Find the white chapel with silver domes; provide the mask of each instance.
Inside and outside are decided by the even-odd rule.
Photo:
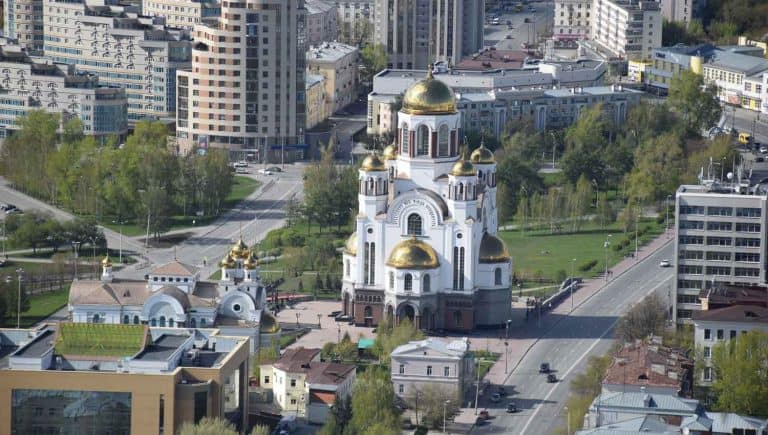
[[[427,78],[414,84],[406,91],[398,118],[397,139],[380,155],[372,154],[364,160],[359,171],[359,204],[354,233],[348,238],[343,255],[342,310],[358,324],[373,326],[389,315],[394,323],[408,317],[423,330],[440,329],[462,331],[503,325],[510,318],[511,304],[510,280],[512,263],[504,242],[497,237],[496,166],[493,153],[483,145],[468,157],[460,153],[459,140],[460,116],[453,91],[429,72]]]

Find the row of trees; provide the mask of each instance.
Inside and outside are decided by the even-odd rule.
[[[214,418],[204,417],[196,424],[190,423],[186,423],[181,426],[179,430],[179,435],[240,435],[235,426],[220,418]],[[256,424],[250,431],[248,435],[270,435],[269,426]]]
[[[168,132],[161,122],[139,122],[124,144],[118,144],[114,138],[100,144],[93,136],[84,136],[81,122],[76,117],[61,124],[59,115],[38,111],[33,111],[18,120],[20,130],[6,140],[0,155],[0,172],[18,189],[37,197],[64,207],[78,214],[94,216],[99,220],[106,216],[122,220],[148,220],[151,232],[156,233],[168,227],[170,215],[186,215],[201,211],[206,215],[217,215],[232,185],[233,177],[226,152],[222,150],[210,149],[203,155],[195,152],[179,159],[167,142]]]
[[[9,240],[14,247],[32,248],[35,254],[40,247],[51,247],[55,253],[62,246],[68,246],[75,243],[82,246],[89,245],[100,249],[106,246],[106,240],[103,233],[92,220],[77,219],[62,222],[45,213],[33,210],[23,214],[15,214],[7,217],[5,223],[5,230]]]
[[[738,35],[746,35],[754,39],[760,40],[768,31],[768,3],[760,0],[712,0],[707,3],[707,7],[703,9],[702,19],[694,19],[687,23],[664,20],[663,25],[662,42],[663,46],[669,46],[679,43],[683,43],[692,45],[709,41],[720,44],[734,44]]]

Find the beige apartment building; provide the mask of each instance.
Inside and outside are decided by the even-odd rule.
[[[74,2],[67,0],[44,0],[45,56],[53,62],[75,65],[78,71],[97,75],[101,84],[124,88],[128,102],[128,119],[130,124],[143,119],[173,119],[176,111],[175,82],[177,69],[188,68],[190,59],[190,43],[187,31],[169,28],[163,25],[161,19],[139,15],[137,7],[129,5],[108,5],[107,0],[82,2]]]
[[[327,95],[325,85],[326,80],[324,76],[312,74],[306,74],[306,98],[307,102],[306,109],[306,128],[311,129],[328,117],[326,110]]]
[[[142,14],[149,16],[156,16],[165,17],[167,25],[171,27],[191,28],[205,18],[218,16],[221,10],[219,3],[215,1],[189,0],[143,0],[142,5]]]
[[[359,52],[356,47],[339,43],[323,43],[322,45],[311,47],[306,54],[308,73],[325,76],[326,97],[326,113],[329,115],[341,109],[354,101],[357,94],[358,72],[358,62]]]
[[[373,41],[375,16],[374,0],[325,0],[335,5],[337,13],[337,20],[339,28],[339,41],[350,44],[355,44],[359,42],[369,42]]]
[[[17,40],[20,45],[27,49],[30,54],[41,54],[43,49],[43,0],[5,0],[3,7],[3,26],[4,36],[11,39]]]
[[[615,57],[632,61],[652,59],[652,52],[654,48],[661,46],[662,39],[662,21],[659,3],[654,1],[618,0],[595,0],[593,4],[592,19],[592,40]]]
[[[303,38],[305,17],[304,0],[248,0],[237,2],[223,2],[220,18],[207,19],[194,27],[193,35],[191,68],[177,73],[177,138],[181,150],[188,150],[196,146],[228,148],[233,158],[253,157],[259,160],[281,161],[302,158],[305,150],[304,133],[306,120],[305,107],[305,44]]]
[[[329,2],[324,0],[307,0],[305,4],[307,12],[306,22],[307,34],[307,45],[317,45],[323,42],[330,42],[338,40],[339,29],[337,19],[337,11],[335,6]]]

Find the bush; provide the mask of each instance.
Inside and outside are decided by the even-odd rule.
[[[594,259],[587,262],[581,264],[578,269],[583,272],[587,272],[597,265],[598,261]]]
[[[271,249],[266,252],[267,256],[272,256],[277,257],[281,255],[283,250],[281,249],[283,248],[273,248],[275,249]]]
[[[561,269],[557,271],[555,277],[556,282],[561,283],[567,278],[567,274],[565,270]]]

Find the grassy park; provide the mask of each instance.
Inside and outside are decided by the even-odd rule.
[[[29,299],[29,309],[21,313],[20,324],[21,328],[30,327],[46,318],[67,305],[69,290],[66,288],[50,292],[31,296]],[[14,307],[8,307],[6,314],[6,318],[3,326],[8,327],[16,327],[16,313]]]

